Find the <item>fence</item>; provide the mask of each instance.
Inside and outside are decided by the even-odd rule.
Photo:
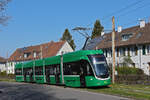
[[[117,82],[115,83],[124,84],[139,84],[146,85],[150,85],[150,76],[144,75],[117,75],[115,81]]]

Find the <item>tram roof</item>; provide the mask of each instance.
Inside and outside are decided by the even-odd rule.
[[[22,63],[19,63],[15,65],[15,69],[18,68],[22,68]]]
[[[81,50],[79,51],[71,52],[63,55],[63,60],[64,64],[66,62],[71,62],[81,60],[87,60],[87,58],[88,60],[87,55],[99,54],[103,54],[103,51],[101,50]],[[54,57],[45,58],[37,60],[26,62],[22,64],[22,63],[16,64],[15,68],[22,68],[22,66],[23,64],[23,67],[28,68],[34,65],[34,61],[35,62],[35,66],[43,66],[44,63],[44,65],[55,64],[60,64],[61,59],[61,55],[57,56],[52,56]]]
[[[82,59],[86,60],[88,59],[87,56],[87,55],[98,54],[103,54],[103,51],[101,50],[79,50],[81,51],[71,52],[63,55],[63,60],[64,64],[66,62],[71,62],[80,60],[84,60]],[[45,59],[45,63],[46,65],[51,64],[56,64],[60,63],[60,57],[62,56],[56,56],[48,58]]]
[[[83,56],[95,54],[103,54],[103,51],[101,50],[81,50],[79,51],[72,52],[62,55],[65,57],[66,56],[70,56],[68,57],[73,56]]]

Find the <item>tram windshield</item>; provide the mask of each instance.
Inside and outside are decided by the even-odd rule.
[[[109,70],[106,60],[107,59],[103,56],[105,55],[90,55],[88,56],[92,64],[95,71],[97,77],[102,78],[108,78],[109,76]]]

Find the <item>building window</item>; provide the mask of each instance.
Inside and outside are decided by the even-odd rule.
[[[147,45],[147,54],[149,54],[150,52],[150,45]]]
[[[110,55],[112,58],[112,50],[110,50]]]
[[[121,48],[120,51],[120,56],[125,56],[125,48]]]
[[[30,53],[24,53],[24,58],[28,58],[30,55]]]
[[[13,66],[13,63],[11,61],[10,65]]]
[[[36,59],[37,54],[35,51],[33,54],[34,59],[35,57]]]
[[[127,41],[131,36],[132,38],[132,33],[128,34],[123,34],[122,37],[122,41]]]
[[[27,58],[27,54],[24,54],[24,58]]]
[[[105,50],[105,55],[107,58],[107,50]]]
[[[142,54],[145,55],[146,53],[145,49],[146,51],[145,44],[142,48]]]
[[[110,48],[108,51],[108,57],[112,57],[112,50]]]
[[[127,55],[125,53],[125,48],[121,49],[123,50],[123,56]]]
[[[136,55],[134,53],[134,48],[132,46],[131,51],[131,56],[132,56]]]
[[[130,48],[127,48],[128,56],[130,56]]]
[[[120,56],[123,56],[123,52],[122,48],[118,51],[120,51]]]
[[[138,56],[138,48],[136,47],[134,48],[135,52],[134,50],[136,56],[137,54]]]
[[[117,50],[117,57],[119,57],[119,49],[117,48],[116,52]]]

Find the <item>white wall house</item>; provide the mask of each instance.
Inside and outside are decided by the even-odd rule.
[[[15,64],[19,62],[23,62],[32,60],[37,59],[47,58],[48,57],[60,55],[63,53],[64,54],[69,52],[73,52],[73,50],[69,44],[67,43],[69,42],[63,41],[55,42],[51,41],[51,42],[38,45],[26,47],[16,49],[16,51],[12,54],[8,60],[7,65],[7,73],[11,73],[14,74],[15,72]]]
[[[6,71],[6,59],[5,59],[1,57],[0,58],[0,72],[2,72]]]
[[[15,72],[15,68],[14,70],[16,62],[14,61],[12,62],[7,62],[6,65],[6,70],[7,74],[14,74]]]
[[[0,72],[2,72],[6,71],[6,63],[1,63],[0,61]]]
[[[63,54],[71,52],[75,51],[71,48],[71,47],[68,42],[65,42],[61,49],[58,51],[56,55],[61,55],[63,52]]]
[[[147,44],[143,45],[131,46],[120,47],[115,50],[116,64],[117,65],[122,66],[123,60],[126,57],[130,56],[131,60],[132,59],[134,67],[140,68],[140,69],[144,70],[144,71],[148,76],[150,73],[150,64],[149,66],[150,58],[150,43],[149,45]],[[111,49],[104,49],[104,54],[106,57],[108,64],[112,64],[112,54]]]
[[[116,61],[116,65],[122,65],[123,61],[124,58],[129,56],[132,60],[133,62],[132,66],[134,66],[143,70],[145,74],[150,75],[150,23],[144,23],[146,22],[142,20],[141,22],[140,20],[140,25],[131,27],[124,29],[123,30],[121,26],[119,26],[117,31],[115,33],[115,51]],[[104,34],[98,38],[95,39],[98,39],[93,41],[98,41],[99,38],[99,43],[94,43],[98,45],[94,45],[96,46],[92,47],[92,43],[91,46],[89,43],[88,47],[91,47],[93,48],[87,48],[90,49],[102,49],[104,52],[104,54],[106,57],[108,64],[112,65],[112,34],[110,33],[106,33]],[[130,64],[129,66],[131,66]]]

